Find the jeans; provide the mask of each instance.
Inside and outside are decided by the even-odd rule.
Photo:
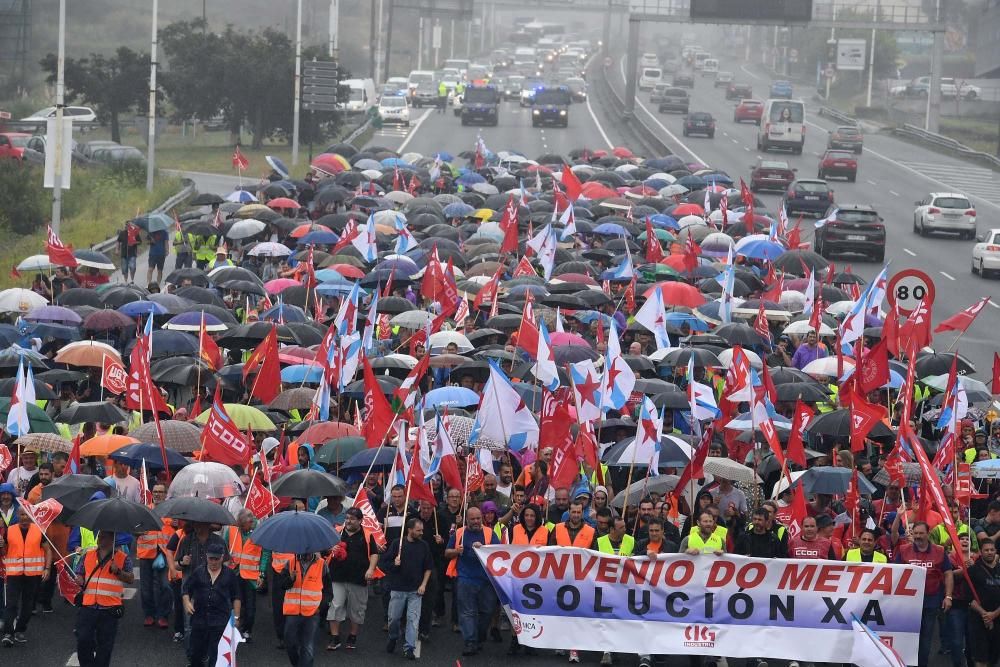
[[[929,663],[929,657],[939,610],[936,606],[922,609],[921,624],[919,638],[917,667],[928,667]]]
[[[4,634],[10,634],[17,632],[25,632],[35,606],[35,601],[41,578],[40,576],[8,576],[6,584],[7,591],[5,605],[3,612]]]
[[[464,642],[468,644],[481,644],[486,638],[493,613],[497,603],[495,592],[490,582],[478,582],[466,580],[458,580],[456,584],[457,588],[457,602],[459,617],[459,623]]]
[[[226,629],[225,625],[218,626],[202,625],[191,626],[191,650],[189,659],[191,664],[196,667],[200,667],[207,662],[208,667],[212,667],[216,665],[219,640]]]
[[[967,622],[969,609],[966,607],[953,607],[947,613],[945,617],[945,621],[949,629],[949,634],[950,646],[949,644],[951,662],[953,667],[966,667],[965,652]]]
[[[240,630],[244,633],[252,633],[255,620],[256,610],[256,581],[248,579],[241,579],[241,598],[242,602],[240,622]]]
[[[317,613],[310,616],[285,616],[284,621],[284,641],[287,654],[293,667],[313,667],[314,662],[315,638],[321,615]]]
[[[167,582],[166,575],[166,568],[152,569],[153,559],[139,559],[141,602],[144,616],[156,619],[168,619],[173,606],[173,599],[172,592]]]
[[[119,619],[114,616],[110,610],[91,607],[81,607],[78,613],[75,629],[77,641],[77,654],[81,667],[109,667],[116,637]]]
[[[398,640],[400,633],[400,623],[405,613],[406,624],[403,636],[404,642],[404,649],[414,650],[416,646],[418,627],[421,613],[422,597],[415,591],[391,591],[390,596],[388,619],[389,628],[388,637],[390,641]]]

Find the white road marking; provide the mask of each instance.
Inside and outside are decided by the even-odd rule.
[[[1000,309],[1000,305],[999,305],[991,300],[987,301],[987,302],[990,306]]]
[[[401,154],[420,128],[423,123],[429,116],[432,110],[427,110],[412,126],[408,135],[400,145],[397,150]]]
[[[953,281],[955,280],[955,278],[946,272],[940,271],[939,273],[946,278]]]
[[[911,250],[907,248],[903,248],[903,251],[909,255],[913,257],[917,257],[917,254]]]
[[[739,142],[736,138],[732,138],[731,140],[734,144],[738,144]]]
[[[740,69],[748,75],[756,79],[760,79],[760,76],[747,69],[747,68],[741,64]]]
[[[875,186],[878,184],[874,181],[869,179],[866,179],[866,182],[874,186]]]
[[[65,667],[80,667],[80,662],[77,653],[73,652],[65,664]]]
[[[586,108],[606,145],[609,150],[614,148],[614,146],[600,122],[592,107],[591,100],[591,96],[588,95],[586,101]],[[585,67],[585,69],[589,68],[590,62],[589,60]],[[599,53],[595,53],[592,59],[598,57]]]
[[[887,191],[892,195],[897,197],[900,196],[899,193],[896,192],[892,190]]]
[[[752,151],[751,150],[751,148],[746,146],[744,146],[744,150],[748,152]]]

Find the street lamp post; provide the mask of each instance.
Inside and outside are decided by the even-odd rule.
[[[148,118],[146,188],[148,192],[152,192],[155,172],[155,146],[156,112],[156,90],[158,35],[158,0],[153,0],[150,60],[149,98],[148,109]]]
[[[866,106],[871,108],[872,102],[872,95],[874,72],[875,46],[876,42],[876,27],[879,17],[880,8],[877,0],[874,10],[872,21],[871,40],[868,67],[868,77],[866,97]]]
[[[301,94],[301,65],[302,43],[302,0],[297,0],[296,34],[295,49],[294,88],[293,121],[292,155],[291,159],[293,167],[298,164],[299,152]]]
[[[57,236],[60,231],[63,171],[63,143],[65,92],[64,70],[65,66],[65,26],[66,0],[60,0],[58,15],[58,36],[56,86],[56,108],[54,148],[50,155],[54,161],[53,180],[53,196],[51,218],[51,226]]]

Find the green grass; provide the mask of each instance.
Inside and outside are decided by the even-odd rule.
[[[145,191],[144,180],[137,182],[136,175],[108,170],[89,170],[77,169],[72,172],[72,188],[64,192],[60,235],[63,242],[78,248],[87,248],[112,236],[120,229],[124,221],[159,205],[182,188],[179,178],[157,177],[152,193]],[[32,277],[30,273],[23,274],[19,280],[8,276],[9,269],[28,256],[44,253],[46,229],[43,223],[33,234],[17,236],[6,229],[0,229],[5,241],[0,251],[0,267],[6,267],[0,274],[0,289],[15,286],[29,287]],[[41,173],[38,169],[37,182],[41,184]]]
[[[998,142],[997,129],[997,124],[994,120],[966,118],[955,118],[941,117],[939,127],[940,133],[950,137],[974,149],[991,154],[996,154]]]

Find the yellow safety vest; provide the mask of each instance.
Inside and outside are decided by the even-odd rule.
[[[862,562],[861,552],[860,548],[849,549],[845,557],[845,561],[850,562]],[[876,550],[873,553],[872,563],[887,563],[887,559],[886,555]]]
[[[620,546],[616,549],[612,544],[609,536],[605,535],[598,538],[597,543],[598,551],[604,553],[625,556],[632,556],[634,552],[635,542],[634,538],[630,535],[626,533],[623,537]]]
[[[699,530],[688,536],[688,549],[697,549],[702,553],[712,553],[716,551],[725,551],[725,540],[719,536],[717,531],[712,534],[707,540],[703,540]]]
[[[206,238],[197,236],[193,245],[196,259],[200,261],[211,261],[215,256],[218,246],[216,236],[214,235]]]

